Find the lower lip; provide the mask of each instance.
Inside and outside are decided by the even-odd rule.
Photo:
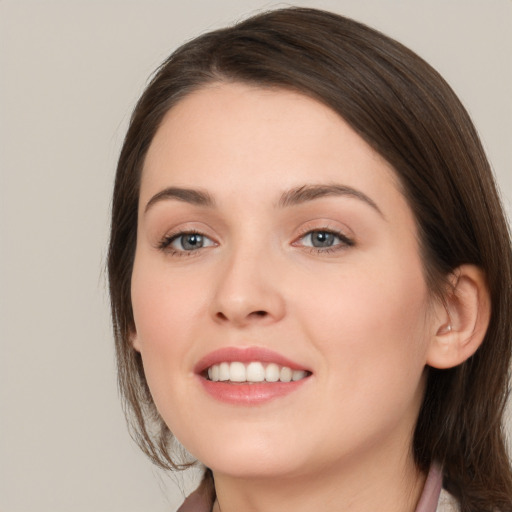
[[[237,383],[223,382],[219,381],[215,382],[200,377],[201,384],[208,394],[219,401],[231,404],[240,405],[253,405],[265,403],[288,395],[299,389],[309,377],[297,381],[268,383]]]

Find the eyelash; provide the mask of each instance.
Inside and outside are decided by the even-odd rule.
[[[193,235],[201,236],[205,239],[211,240],[209,237],[198,231],[194,230],[188,231],[182,231],[164,236],[161,240],[158,245],[158,249],[170,254],[172,256],[191,256],[197,254],[201,248],[201,247],[195,250],[179,250],[172,248],[171,244],[175,241],[182,237]]]
[[[296,245],[298,241],[304,240],[309,235],[322,233],[323,234],[332,235],[337,238],[339,242],[336,245],[323,247],[306,246],[302,245],[302,247],[312,254],[321,254],[323,255],[335,253],[346,249],[355,245],[355,241],[347,236],[343,233],[335,229],[325,227],[323,228],[307,229],[300,235],[292,245]]]
[[[355,241],[339,231],[331,228],[306,229],[291,245],[297,246],[299,241],[303,240],[308,236],[321,233],[334,236],[340,242],[333,246],[319,247],[301,245],[303,248],[309,252],[316,254],[331,254],[355,245]],[[164,236],[158,244],[158,249],[168,253],[172,256],[180,257],[185,256],[189,257],[197,254],[205,247],[200,247],[194,250],[178,250],[171,247],[171,244],[182,237],[193,235],[201,236],[205,239],[212,241],[209,237],[198,231],[193,230],[189,231],[183,231]],[[216,245],[214,241],[212,245]]]

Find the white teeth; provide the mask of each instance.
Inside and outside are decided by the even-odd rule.
[[[268,382],[286,382],[297,381],[305,378],[309,374],[304,370],[294,370],[285,366],[280,366],[274,363],[270,363],[265,366],[262,362],[254,361],[247,364],[240,362],[223,362],[219,364],[212,365],[207,371],[208,379],[215,382],[219,381],[244,382],[249,382],[256,383],[265,381]]]
[[[225,362],[224,362],[219,365],[219,381],[225,381],[230,380],[230,367],[229,363]]]
[[[208,375],[210,380],[214,381],[218,381],[219,379],[219,365],[214,365],[208,369]]]
[[[282,367],[280,373],[280,381],[283,382],[290,382],[292,379],[292,370],[288,367]]]
[[[229,381],[238,382],[246,382],[246,369],[244,364],[240,362],[231,362],[229,369],[230,375]]]
[[[292,381],[297,381],[302,379],[306,377],[306,372],[303,370],[294,370],[292,374]]]
[[[265,369],[260,362],[252,362],[247,366],[246,375],[246,380],[250,382],[261,382],[265,380]]]
[[[268,382],[277,382],[279,379],[280,374],[280,370],[278,365],[274,363],[271,363],[266,367],[265,372],[265,380]]]

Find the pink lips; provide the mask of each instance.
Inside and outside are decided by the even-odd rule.
[[[224,362],[238,361],[244,363],[255,361],[270,363],[274,363],[280,366],[286,366],[294,370],[309,370],[295,362],[273,351],[257,347],[227,347],[215,351],[202,358],[195,366],[194,370],[200,380],[201,384],[207,393],[217,400],[227,403],[239,405],[252,405],[264,403],[289,394],[298,389],[309,379],[305,378],[297,381],[285,382],[243,383],[221,382],[214,382],[205,378],[204,373],[210,366]]]

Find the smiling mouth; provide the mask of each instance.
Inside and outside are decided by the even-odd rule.
[[[263,363],[258,361],[254,361],[247,363],[236,361],[230,362],[222,362],[211,366],[206,370],[204,375],[207,380],[214,382],[227,382],[240,384],[247,383],[271,383],[282,382],[282,383],[295,382],[306,378],[312,373],[305,370],[293,370],[289,367],[285,366],[281,366],[275,363]]]

